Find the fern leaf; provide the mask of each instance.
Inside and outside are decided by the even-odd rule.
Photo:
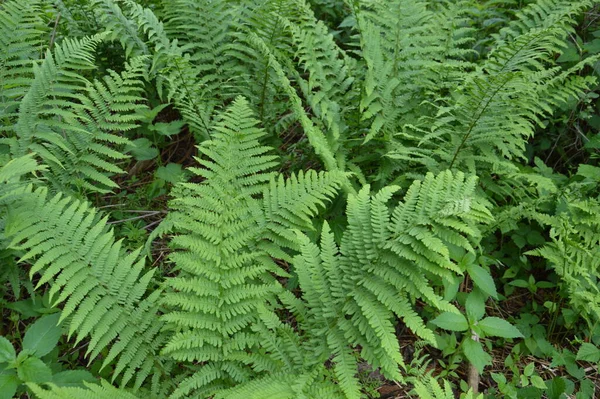
[[[105,348],[110,347],[105,366],[118,356],[114,378],[125,372],[121,382],[124,386],[137,372],[137,384],[141,384],[154,369],[148,369],[145,364],[155,364],[157,351],[164,337],[160,334],[161,324],[156,322],[159,290],[144,299],[153,273],[144,271],[144,260],[139,258],[139,250],[128,254],[122,250],[120,242],[115,242],[112,232],[107,228],[106,219],[100,219],[95,211],[89,204],[58,195],[48,200],[46,189],[42,188],[28,195],[22,202],[11,207],[9,212],[20,217],[10,217],[5,232],[12,240],[9,247],[24,252],[19,262],[34,261],[29,274],[40,274],[38,286],[47,282],[51,284],[50,295],[55,304],[64,303],[60,321],[68,324],[69,336],[75,334],[77,343],[86,337],[90,338],[87,354],[94,358]]]

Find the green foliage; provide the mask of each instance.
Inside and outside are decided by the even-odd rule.
[[[34,150],[49,167],[48,177],[56,187],[67,192],[74,188],[100,192],[105,192],[118,186],[106,175],[124,172],[113,162],[126,158],[121,152],[111,148],[112,144],[128,144],[127,138],[114,133],[127,131],[136,127],[136,111],[145,107],[136,103],[143,99],[139,96],[144,72],[143,59],[132,59],[121,75],[114,73],[104,78],[104,82],[87,80],[81,73],[94,68],[92,52],[103,38],[103,34],[78,40],[67,40],[54,50],[54,54],[48,52],[43,62],[33,70],[35,76],[27,93],[22,99],[15,128],[16,137],[11,141],[13,154],[17,157]]]
[[[261,340],[249,331],[251,324],[259,320],[259,310],[273,301],[281,286],[271,273],[283,274],[269,256],[287,257],[283,251],[284,247],[294,247],[287,232],[291,227],[311,228],[310,218],[336,191],[344,175],[310,173],[294,176],[287,181],[277,178],[267,170],[276,165],[274,155],[268,155],[269,147],[261,146],[258,140],[266,134],[257,127],[246,101],[239,97],[216,124],[212,138],[199,148],[206,158],[196,159],[203,168],[190,168],[193,173],[206,179],[203,184],[182,183],[173,191],[174,198],[170,203],[172,211],[166,221],[168,227],[178,233],[170,243],[176,251],[170,257],[177,267],[177,275],[167,279],[167,285],[171,290],[164,296],[164,302],[171,310],[164,315],[163,320],[177,330],[162,352],[179,361],[210,362],[183,383],[174,395],[178,397],[194,389],[198,389],[217,381],[229,385],[246,381],[250,372],[243,365],[253,361],[250,352]],[[262,193],[262,201],[255,197]]]
[[[126,392],[113,387],[104,381],[102,381],[102,385],[86,384],[86,388],[63,387],[59,387],[53,384],[49,384],[51,391],[46,390],[35,384],[29,384],[29,386],[38,398],[43,399],[83,399],[87,398],[100,399],[138,399],[135,395]]]
[[[443,387],[433,378],[431,377],[422,381],[417,381],[415,384],[415,391],[420,399],[451,399],[455,397],[451,387],[448,381],[444,380]],[[471,390],[465,395],[460,397],[463,399],[483,399],[483,394],[475,395]]]
[[[597,22],[586,13],[595,3],[589,0],[485,1],[463,0],[370,1],[212,0],[13,0],[0,3],[0,355],[0,399],[26,394],[44,398],[360,398],[377,396],[375,385],[390,383],[422,398],[477,397],[477,378],[464,382],[457,371],[464,360],[480,374],[503,352],[506,375],[494,373],[488,396],[529,397],[594,396],[592,373],[600,357],[600,198],[594,113],[598,55]],[[562,118],[573,124],[586,154],[561,158],[560,171],[545,166],[556,148],[569,141],[553,125]],[[551,364],[553,376],[536,366],[541,360]],[[146,257],[139,246],[147,236]]]
[[[0,9],[0,115],[2,122],[1,132],[13,130],[15,121],[20,101],[26,93],[33,78],[33,62],[39,59],[44,37],[48,33],[41,14],[41,1],[12,1],[3,3]]]
[[[159,332],[161,327],[156,321],[158,290],[144,298],[152,277],[153,271],[144,271],[144,259],[139,257],[139,250],[129,254],[121,249],[121,242],[115,240],[112,232],[106,227],[107,217],[101,218],[91,204],[58,194],[50,199],[46,188],[40,188],[29,192],[9,209],[5,233],[11,240],[7,247],[21,252],[20,262],[31,261],[30,277],[40,273],[37,288],[48,282],[53,284],[49,292],[53,306],[64,304],[59,321],[68,321],[68,336],[75,334],[76,343],[86,338],[90,339],[86,353],[93,358],[112,343],[102,366],[106,366],[118,358],[114,366],[115,377],[123,372],[123,384],[135,377],[139,386],[153,370],[154,360],[148,355],[157,350],[161,340]]]

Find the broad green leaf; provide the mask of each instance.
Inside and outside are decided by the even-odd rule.
[[[556,376],[552,380],[548,382],[547,387],[546,396],[547,394],[548,399],[559,399],[563,397],[566,390],[566,384],[565,380],[561,377]]]
[[[485,366],[491,364],[492,359],[490,355],[485,352],[480,342],[477,342],[470,338],[466,338],[462,344],[463,352],[469,362],[477,369],[480,374],[484,372],[483,371]]]
[[[15,394],[18,386],[20,382],[16,375],[12,372],[0,372],[0,399],[11,399]]]
[[[480,320],[484,316],[485,312],[485,297],[479,289],[475,289],[470,293],[468,294],[465,306],[467,314],[470,320],[475,321]]]
[[[527,288],[529,287],[529,283],[527,281],[520,279],[516,279],[518,280],[514,280],[508,283],[510,285],[522,288]]]
[[[487,294],[491,296],[496,299],[498,299],[496,288],[492,277],[490,273],[486,270],[480,266],[474,263],[467,264],[467,271],[469,275],[477,287]]]
[[[532,376],[535,368],[535,364],[534,363],[530,363],[524,368],[523,373],[524,375],[528,377]]]
[[[41,357],[49,353],[56,345],[61,335],[61,328],[57,324],[61,313],[54,313],[54,314],[42,317],[34,323],[30,325],[25,334],[23,341],[23,349],[28,350],[35,354],[36,356]]]
[[[180,164],[170,163],[165,166],[159,167],[156,172],[156,177],[164,180],[170,183],[175,184],[179,182],[182,178],[184,176],[185,172]]]
[[[83,382],[95,382],[96,380],[92,374],[86,370],[67,370],[58,373],[52,376],[52,382],[58,386],[65,387],[84,387]]]
[[[0,336],[0,363],[4,363],[9,362],[15,359],[16,357],[16,353],[14,348],[10,342],[9,340],[4,337]]]
[[[155,131],[161,135],[169,137],[173,135],[179,134],[185,123],[184,121],[175,121],[169,123],[159,122],[149,126],[149,129]]]
[[[532,385],[537,388],[545,390],[546,389],[546,385],[544,381],[541,377],[537,375],[533,375],[530,379]]]
[[[479,326],[487,336],[492,336],[506,338],[522,338],[523,334],[514,326],[505,320],[497,317],[487,317],[479,322]]]
[[[575,62],[580,61],[581,57],[581,56],[578,49],[576,48],[574,44],[570,43],[568,47],[564,50],[560,57],[555,61],[559,63],[571,62]]]
[[[434,319],[432,323],[443,329],[453,331],[466,331],[468,328],[468,324],[467,320],[464,315],[447,312],[444,312]]]
[[[159,154],[158,149],[152,146],[152,142],[145,138],[140,138],[132,141],[132,145],[126,146],[126,151],[130,151],[134,158],[139,161],[150,160],[156,158]]]
[[[43,361],[36,357],[27,357],[24,361],[19,364],[17,368],[17,372],[20,379],[25,382],[35,382],[39,383],[46,382],[51,382],[52,378],[52,374],[50,369]]]
[[[581,361],[587,361],[593,363],[600,362],[600,349],[594,345],[590,343],[583,343],[577,353],[576,360]]]

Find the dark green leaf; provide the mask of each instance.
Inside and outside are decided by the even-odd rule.
[[[6,372],[0,372],[0,399],[11,399],[15,394],[18,386],[20,382],[16,375],[12,371],[10,372],[4,371]]]
[[[448,312],[444,312],[434,319],[432,323],[441,328],[452,331],[466,331],[468,328],[468,323],[466,318],[461,314],[457,314]]]
[[[158,149],[152,146],[152,142],[145,138],[140,138],[133,141],[133,144],[126,147],[126,151],[130,151],[134,158],[139,161],[150,160],[158,157],[159,153]]]
[[[183,177],[185,173],[180,164],[170,163],[165,166],[159,167],[156,172],[156,177],[164,180],[170,183],[175,184],[179,182]]]
[[[480,266],[474,263],[467,264],[467,270],[475,285],[485,293],[491,296],[496,299],[498,298],[496,288],[492,277],[489,272]]]
[[[480,342],[477,342],[470,338],[464,340],[462,346],[463,352],[466,357],[471,364],[477,369],[480,374],[484,372],[483,371],[485,366],[491,364],[492,359],[490,355],[485,352]]]
[[[551,381],[547,383],[547,389],[546,394],[549,399],[561,399],[566,390],[566,385],[565,380],[561,377],[554,377]]]
[[[16,353],[14,348],[10,341],[4,337],[0,336],[0,363],[4,363],[9,362],[15,359],[16,357]]]
[[[44,316],[28,327],[23,340],[23,349],[28,350],[35,354],[36,356],[41,357],[49,353],[56,345],[61,335],[61,328],[57,324],[60,317],[60,313],[55,313],[55,314]]]
[[[85,370],[66,370],[58,373],[52,376],[52,382],[58,386],[67,387],[84,387],[83,382],[95,382],[95,377],[89,372]]]
[[[169,137],[173,135],[179,134],[181,130],[186,123],[182,121],[174,121],[176,122],[164,123],[156,123],[150,126],[151,130],[155,131],[161,135]]]
[[[18,375],[21,380],[25,382],[37,382],[35,383],[50,382],[52,379],[52,374],[50,369],[43,361],[36,357],[28,357],[18,365],[17,370]]]
[[[580,348],[577,354],[576,360],[582,361],[586,361],[590,362],[595,363],[600,361],[600,349],[594,345],[590,343],[583,343]]]
[[[487,317],[479,322],[479,326],[484,332],[488,336],[493,336],[505,338],[522,338],[523,334],[514,326],[505,320],[497,317]]]
[[[470,293],[468,294],[465,306],[468,316],[471,320],[475,321],[479,320],[484,316],[485,312],[485,297],[479,289],[475,289]]]

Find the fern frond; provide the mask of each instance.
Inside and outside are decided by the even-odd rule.
[[[447,380],[443,380],[443,386],[433,377],[424,378],[424,381],[416,381],[414,390],[420,399],[451,399],[456,398],[450,384]],[[475,395],[472,390],[469,390],[465,396],[460,396],[466,399],[482,399],[484,394]]]
[[[244,47],[237,44],[237,37],[243,23],[241,18],[243,8],[224,0],[211,1],[203,0],[196,1],[182,0],[169,1],[164,14],[164,24],[167,35],[177,41],[185,53],[190,55],[189,59],[197,74],[196,80],[201,89],[201,97],[203,101],[212,103],[216,105],[233,100],[237,96],[241,95],[251,98],[252,91],[245,90],[255,78],[250,75],[244,60],[246,56]]]
[[[0,119],[2,123],[0,129],[3,133],[12,131],[20,101],[26,93],[33,79],[32,66],[41,56],[40,50],[43,46],[43,39],[47,32],[44,22],[40,17],[42,13],[40,1],[25,0],[3,2],[0,6]]]
[[[205,88],[199,77],[200,69],[192,63],[190,56],[178,42],[169,38],[165,29],[163,22],[159,20],[152,10],[144,7],[132,0],[125,0],[126,11],[122,11],[129,19],[135,21],[139,30],[146,35],[149,46],[153,51],[152,65],[150,69],[151,75],[157,77],[157,89],[161,97],[163,97],[165,85],[167,90],[166,96],[168,100],[173,102],[199,142],[208,139],[212,123],[212,115],[217,104],[204,98]],[[117,7],[112,0],[104,0],[113,7]],[[126,29],[124,25],[119,29]]]
[[[261,38],[252,32],[248,34],[247,42],[251,45],[260,53],[269,60],[270,67],[274,70],[278,83],[289,99],[291,109],[302,125],[309,141],[314,149],[315,153],[321,158],[326,169],[330,171],[339,170],[343,170],[343,159],[337,158],[332,150],[333,146],[319,127],[315,125],[302,106],[302,101],[291,84],[286,74],[284,69]]]
[[[492,171],[515,171],[514,166],[508,161],[524,157],[525,141],[533,135],[536,124],[540,124],[542,116],[551,113],[553,109],[582,94],[590,84],[590,80],[573,77],[578,69],[560,73],[559,67],[551,67],[554,55],[563,47],[565,30],[554,28],[532,29],[506,42],[501,41],[483,66],[483,73],[472,74],[461,89],[462,95],[448,107],[440,106],[429,133],[415,131],[414,139],[417,145],[398,148],[388,155],[394,158],[427,163],[430,169],[463,167],[473,171],[485,168]],[[428,159],[423,158],[427,152],[435,154]]]
[[[546,215],[540,215],[536,218],[544,224],[550,225],[550,235],[551,241],[542,247],[528,252],[527,254],[541,257],[547,260],[561,278],[565,285],[571,305],[586,321],[591,328],[600,321],[600,280],[598,276],[600,272],[600,224],[597,217],[600,213],[600,203],[597,198],[591,198],[584,200],[566,197],[562,212],[554,216]]]
[[[64,387],[59,387],[54,384],[48,384],[49,390],[44,389],[37,384],[29,383],[27,385],[39,399],[138,399],[138,397],[122,389],[119,389],[112,386],[105,381],[102,381],[100,385],[85,383],[86,388]]]
[[[39,68],[34,68],[35,79],[22,102],[16,127],[17,144],[12,153],[22,154],[29,150],[35,150],[49,167],[48,176],[53,184],[68,192],[76,188],[99,192],[106,192],[118,186],[108,176],[124,171],[113,163],[127,157],[112,145],[129,144],[129,139],[113,133],[127,131],[137,127],[138,111],[147,107],[141,104],[143,90],[144,58],[132,59],[121,74],[112,72],[102,81],[89,82],[80,72],[94,68],[92,52],[104,36],[100,35],[78,40],[66,40],[54,50],[54,54],[48,53]]]
[[[525,7],[517,12],[515,20],[510,22],[505,28],[501,29],[496,38],[498,40],[508,40],[513,39],[521,34],[534,30],[553,28],[563,30],[568,32],[573,31],[574,18],[592,5],[592,1],[586,0],[571,1],[563,0],[539,0],[529,4]]]
[[[211,365],[204,367],[183,383],[177,392],[178,397],[211,384],[235,379],[225,367],[231,359],[244,358],[246,349],[253,347],[258,342],[248,327],[258,319],[258,310],[278,289],[279,285],[268,273],[278,269],[268,255],[256,247],[261,231],[260,221],[261,209],[259,202],[252,196],[261,192],[270,178],[268,171],[274,164],[274,156],[266,155],[268,148],[259,145],[258,140],[265,132],[255,127],[256,123],[246,101],[240,98],[222,115],[211,140],[204,143],[199,149],[206,157],[197,161],[205,168],[191,168],[194,173],[206,179],[204,184],[180,184],[170,205],[174,211],[168,216],[177,234],[172,241],[172,247],[178,250],[170,256],[179,268],[178,276],[166,279],[172,291],[165,294],[164,303],[171,309],[162,319],[178,331],[163,349],[164,353],[177,360],[212,361]]]
[[[311,220],[317,213],[319,207],[323,207],[336,195],[338,190],[345,181],[346,175],[340,172],[316,172],[312,170],[305,173],[301,171],[296,175],[292,174],[286,181],[281,174],[278,179],[272,177],[268,189],[264,191],[264,211],[269,233],[267,237],[282,247],[295,248],[295,236],[291,230],[298,229],[304,231],[315,229]]]
[[[141,39],[138,33],[138,27],[128,18],[123,13],[120,7],[112,0],[92,0],[91,4],[97,16],[100,23],[110,34],[109,38],[112,40],[118,40],[125,50],[127,59],[130,56],[146,56],[150,54],[148,47]]]
[[[290,350],[296,343],[272,335],[258,325],[268,320],[271,327],[291,333],[275,323],[270,308],[281,288],[273,274],[284,274],[270,257],[289,258],[284,249],[297,246],[291,238],[291,228],[312,229],[311,217],[335,195],[345,177],[344,173],[311,172],[294,175],[286,181],[267,171],[275,165],[275,157],[268,154],[269,149],[258,142],[266,133],[258,127],[246,100],[239,98],[218,119],[209,141],[205,141],[198,149],[204,157],[196,159],[201,167],[189,169],[196,175],[204,178],[203,184],[181,183],[174,190],[174,198],[170,204],[173,210],[165,220],[176,234],[170,243],[175,250],[170,259],[177,265],[177,276],[166,279],[170,291],[164,295],[164,303],[169,309],[162,318],[175,332],[162,352],[178,361],[208,362],[181,384],[174,397],[179,397],[192,393],[209,395],[222,386],[227,387],[247,380],[263,371],[273,372],[280,369],[279,364],[304,364],[302,360],[285,355],[263,356],[255,349],[264,341],[288,342]],[[274,343],[269,348],[276,353],[278,345]]]
[[[347,128],[347,120],[350,114],[355,111],[355,101],[359,94],[352,88],[355,78],[353,72],[356,63],[338,47],[328,29],[322,21],[317,21],[307,4],[300,2],[299,8],[304,10],[304,16],[295,21],[283,20],[291,32],[296,48],[295,54],[299,61],[304,73],[309,73],[307,81],[297,73],[295,79],[299,85],[310,107],[326,128],[328,139],[334,153],[338,153]]]
[[[107,218],[101,218],[88,203],[75,200],[60,194],[48,199],[47,189],[41,187],[10,208],[5,234],[12,240],[8,247],[23,253],[19,261],[32,263],[29,273],[31,277],[39,273],[38,287],[46,283],[50,284],[49,296],[54,305],[63,304],[60,321],[67,324],[69,337],[74,335],[76,344],[86,338],[90,339],[86,354],[92,359],[96,357],[106,348],[110,349],[104,360],[103,368],[116,359],[113,379],[122,374],[121,384],[125,385],[135,375],[137,388],[154,370],[156,354],[164,339],[160,332],[162,325],[156,321],[160,291],[145,296],[154,272],[144,270],[144,259],[139,257],[139,250],[127,254],[121,247],[121,241],[115,241],[113,233],[107,226]]]
[[[33,179],[31,178],[27,182],[20,179],[24,176],[36,172],[46,170],[45,166],[37,164],[34,153],[17,158],[13,159],[0,166],[0,206],[5,207],[16,202],[22,196],[27,194],[30,189],[29,187]]]
[[[381,132],[388,138],[397,130],[400,117],[405,123],[415,123],[420,115],[428,113],[425,101],[430,99],[431,92],[439,92],[441,81],[444,88],[455,88],[464,77],[464,71],[474,68],[466,59],[473,52],[466,47],[472,40],[473,30],[465,27],[468,13],[466,2],[437,2],[436,6],[432,6],[429,1],[414,1],[410,2],[392,1],[390,2],[373,2],[369,10],[360,10],[356,16],[361,36],[361,47],[367,69],[363,94],[360,104],[363,119],[372,119],[365,141],[369,141]]]
[[[323,377],[324,371],[321,367],[314,370],[300,374],[278,373],[243,384],[231,389],[223,391],[215,396],[215,399],[296,399],[326,398],[337,399],[346,398],[335,384]]]
[[[358,389],[353,376],[356,371],[356,361],[352,362],[348,351],[355,346],[361,346],[361,356],[373,366],[381,369],[388,378],[400,380],[399,366],[404,366],[393,325],[395,317],[401,318],[417,335],[431,342],[435,339],[411,305],[415,298],[420,298],[432,306],[449,311],[457,311],[454,307],[436,294],[429,282],[436,278],[449,279],[464,272],[450,254],[450,245],[472,252],[482,237],[478,226],[492,220],[487,203],[475,195],[476,180],[459,173],[455,175],[448,171],[436,176],[428,174],[423,181],[413,183],[400,203],[391,212],[388,203],[399,187],[389,186],[372,196],[367,186],[348,198],[348,225],[338,249],[327,224],[323,226],[320,249],[301,233],[298,237],[301,254],[294,258],[293,264],[298,276],[304,304],[296,305],[294,299],[283,297],[285,303],[304,314],[299,325],[309,331],[315,353],[322,353],[325,346],[334,357],[336,374],[346,395],[357,398]]]

